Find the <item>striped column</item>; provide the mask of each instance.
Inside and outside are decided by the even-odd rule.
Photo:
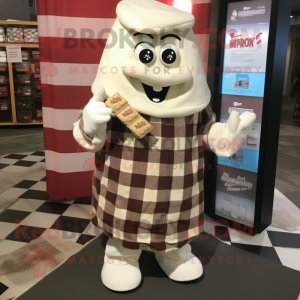
[[[91,89],[106,41],[108,33],[107,29],[111,27],[116,17],[116,6],[119,0],[102,1],[96,0],[37,0],[39,35],[42,77],[43,85],[42,90],[43,108],[45,153],[46,157],[47,193],[49,198],[63,201],[72,198],[91,195],[91,166],[94,155],[87,152],[79,146],[73,138],[72,129],[73,124],[78,118],[78,112],[88,101],[92,96]],[[204,67],[208,64],[208,49],[205,45],[209,36],[205,31],[209,27],[210,3],[206,0],[193,0],[193,13],[196,19],[194,28]],[[161,0],[165,4],[172,5],[174,0]]]

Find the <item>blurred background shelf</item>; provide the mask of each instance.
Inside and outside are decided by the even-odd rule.
[[[4,126],[15,125],[14,122],[0,122],[0,126]]]
[[[16,43],[0,43],[0,47],[12,46],[13,45],[18,45],[22,48],[39,48],[39,44],[35,43],[24,43],[20,44]],[[0,25],[1,27],[1,22]]]
[[[14,21],[4,20],[0,20],[0,24],[7,25],[13,25],[30,26],[37,26],[38,24],[37,22],[27,21]]]
[[[10,21],[0,20],[0,27],[5,28],[1,31],[4,32],[4,39],[2,38],[0,45],[1,51],[6,51],[6,46],[17,45],[21,47],[23,58],[23,52],[29,52],[28,57],[23,59],[23,63],[4,63],[5,66],[2,65],[2,70],[0,67],[0,76],[2,75],[7,76],[9,80],[5,85],[9,91],[8,95],[6,99],[10,99],[9,106],[0,107],[0,126],[4,126],[15,125],[19,126],[24,125],[43,125],[42,118],[41,95],[41,89],[40,76],[38,79],[36,74],[40,74],[39,59],[39,43],[29,43],[28,41],[38,42],[37,29],[37,22],[23,21]],[[18,81],[18,74],[26,74],[30,77],[30,81],[22,82]],[[29,100],[30,106],[25,108],[16,105],[16,103],[20,103],[20,99],[27,99],[27,103]],[[0,96],[0,100],[5,98]],[[12,41],[16,41],[16,43],[10,42]]]
[[[43,125],[43,122],[33,122],[29,123],[15,123],[11,125],[23,125],[21,126],[26,125]]]

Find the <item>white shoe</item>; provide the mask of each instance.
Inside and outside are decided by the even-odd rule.
[[[139,264],[138,260],[142,250],[134,250],[128,249],[123,247],[120,242],[110,238],[107,243],[105,251],[104,263],[101,274],[101,278],[104,285],[108,288],[115,291],[122,292],[131,290],[136,288],[140,283],[142,278],[141,273],[139,268]]]
[[[203,273],[203,268],[201,263],[199,259],[191,253],[191,245],[187,244],[179,249],[173,250],[164,254],[159,254],[155,253],[156,260],[162,269],[170,279],[181,282],[194,280],[199,278]]]

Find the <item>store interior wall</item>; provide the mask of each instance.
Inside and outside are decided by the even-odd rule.
[[[13,20],[30,21],[35,21],[37,20],[36,15],[36,0],[0,0],[0,20],[5,20],[9,19]]]
[[[288,52],[287,50],[286,67],[285,77],[284,88],[284,97],[288,97],[293,96],[293,92],[296,92],[296,83],[295,76],[297,73],[297,69],[299,69],[298,65],[300,60],[300,23],[299,26],[291,26],[289,35]],[[299,83],[300,82],[298,82],[297,87]]]
[[[300,46],[298,41],[300,41],[300,0],[294,0],[291,13],[290,24],[288,47],[286,58],[286,68],[285,73],[284,88],[283,93],[284,99],[295,96],[293,93],[296,87],[294,82],[294,78],[297,67],[297,61],[300,62]],[[300,79],[299,75],[297,86],[299,85]],[[299,54],[299,59],[298,57]]]

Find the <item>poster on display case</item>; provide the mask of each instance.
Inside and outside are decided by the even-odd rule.
[[[236,111],[241,113],[248,111],[256,114],[256,120],[250,133],[243,142],[241,147],[235,154],[228,158],[218,157],[217,181],[215,209],[215,214],[251,227],[254,223],[255,207],[255,201],[261,132],[262,115],[265,85],[265,80],[271,9],[272,0],[261,0],[259,1],[245,1],[228,3],[223,66],[221,96],[221,109],[220,122],[227,122],[231,112]]]
[[[271,1],[266,0],[262,1],[247,1],[228,3],[227,20],[227,24],[225,40],[224,63],[222,85],[222,94],[251,96],[256,97],[263,97],[264,91],[267,51],[269,32],[269,28],[271,5]]]
[[[261,130],[262,110],[263,98],[257,97],[234,96],[228,95],[222,95],[221,122],[227,122],[229,116],[232,111],[236,111],[240,113],[240,114],[247,111],[256,114],[256,119],[252,126],[252,130],[248,135],[245,140],[242,147],[232,156],[228,158],[224,157],[218,157],[218,164],[220,164],[257,173],[258,169],[259,152],[260,136]]]
[[[256,184],[257,180],[255,173],[245,171],[242,169],[234,168],[222,165],[218,165],[217,176],[217,184],[216,199],[218,199],[215,207],[217,215],[233,220],[237,220],[241,223],[249,225],[251,228],[254,221],[255,201]]]

